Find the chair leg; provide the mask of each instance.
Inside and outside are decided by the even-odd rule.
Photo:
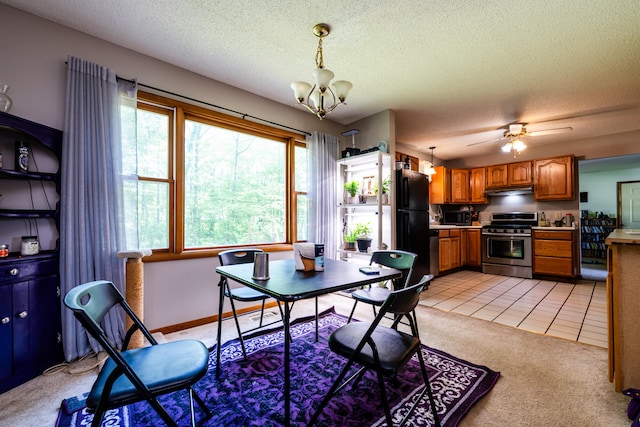
[[[231,303],[232,310],[236,326],[243,354],[245,361],[247,358],[246,351],[244,343],[244,341],[242,333],[237,316],[237,315],[233,298],[229,298]]]
[[[383,373],[380,369],[376,369],[377,373],[378,380],[378,384],[380,391],[380,397],[385,413],[386,420],[388,426],[393,426],[393,423],[390,410],[389,403],[387,399]]]
[[[334,382],[332,386],[323,399],[319,406],[314,413],[307,426],[313,426],[317,420],[320,414],[331,398],[336,392],[344,386],[344,384],[340,384],[353,364],[353,360],[349,360]]]
[[[430,384],[422,351],[418,350],[418,356],[424,381],[425,381],[425,388],[416,401],[412,407],[408,412],[403,420],[400,425],[403,425],[407,420],[417,405],[419,401],[421,401],[423,396],[426,391],[430,404],[435,426],[440,427],[441,426],[434,397],[432,391]]]
[[[147,401],[156,411],[167,425],[171,427],[177,427],[177,424],[171,417],[164,408],[155,397],[151,399],[147,399]]]
[[[194,395],[193,391],[191,387],[189,387],[188,391],[189,397],[190,409],[191,425],[192,427],[196,427],[195,409],[194,406],[194,398],[193,400]]]
[[[193,396],[196,402],[205,413],[205,418],[209,418],[213,415],[211,411],[206,405],[202,398],[196,392],[190,388],[190,390],[192,390]]]
[[[352,310],[348,318],[347,324],[348,322],[349,324],[351,320],[356,308],[356,306],[358,302],[359,301],[355,300],[354,303]]]
[[[102,425],[102,421],[105,411],[105,410],[98,408],[97,407],[93,415],[92,424],[91,422],[91,427],[99,427]]]
[[[264,313],[265,303],[266,298],[262,300],[261,311],[260,317],[259,328],[261,328],[263,324]]]

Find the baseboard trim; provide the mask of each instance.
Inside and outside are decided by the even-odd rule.
[[[159,332],[165,334],[172,333],[218,321],[218,315],[214,315],[208,317],[197,319],[190,321],[158,328],[151,331],[153,333]],[[237,314],[240,315],[261,310],[261,304],[254,306],[248,307],[237,310]],[[272,301],[265,304],[265,309],[279,306],[277,301]],[[233,316],[233,311],[223,312],[222,318],[226,319]]]

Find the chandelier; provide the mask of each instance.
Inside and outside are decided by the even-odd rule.
[[[516,158],[518,154],[526,148],[526,146],[518,137],[514,137],[516,138],[513,138],[507,143],[502,147],[502,151],[507,153],[510,152],[512,153],[514,158]]]
[[[328,87],[334,77],[334,73],[324,67],[322,44],[323,38],[330,34],[330,27],[326,24],[320,23],[313,26],[313,34],[319,38],[318,45],[315,57],[316,68],[312,73],[314,80],[313,85],[303,81],[295,81],[290,85],[294,92],[297,102],[322,119],[339,105],[344,104],[348,94],[352,87],[351,83],[345,80],[340,80],[333,82],[332,87]]]

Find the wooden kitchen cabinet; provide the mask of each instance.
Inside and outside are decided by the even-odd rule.
[[[470,228],[465,230],[466,238],[466,254],[465,265],[477,267],[481,267],[482,263],[481,246],[481,229],[474,229]]]
[[[508,186],[527,186],[533,184],[532,167],[532,161],[526,161],[524,162],[519,162],[511,163],[507,164],[507,178]]]
[[[435,166],[436,174],[431,176],[429,199],[429,204],[446,204],[451,203],[451,170],[446,168],[443,166]]]
[[[470,194],[470,173],[469,169],[451,169],[451,203],[455,204],[460,203],[469,203],[471,199]]]
[[[484,204],[488,203],[488,199],[485,194],[486,184],[486,167],[482,167],[478,168],[472,168],[470,171],[470,204]]]
[[[501,188],[513,186],[521,187],[522,186],[532,185],[533,181],[532,168],[532,161],[525,161],[499,165],[487,166],[487,173],[486,188]]]
[[[572,230],[533,230],[533,273],[567,277],[576,277],[577,271],[576,231]]]
[[[456,268],[461,267],[460,246],[461,229],[451,230],[446,230],[440,230],[438,244],[439,242],[439,271],[442,272]]]
[[[638,310],[640,306],[640,262],[640,239],[634,235],[630,235],[619,229],[610,234],[605,241],[607,248],[607,291],[608,337],[609,381],[614,382],[616,392],[621,392],[628,388],[640,388],[640,335],[638,328],[640,317]]]
[[[505,187],[508,185],[507,164],[500,165],[486,166],[486,188],[496,188]]]
[[[574,155],[560,157],[536,160],[534,162],[534,195],[536,200],[575,200],[574,179]]]

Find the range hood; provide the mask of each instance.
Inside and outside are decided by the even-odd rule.
[[[488,196],[503,196],[518,195],[533,194],[533,189],[532,185],[527,187],[510,187],[491,189],[486,190],[485,193]]]

